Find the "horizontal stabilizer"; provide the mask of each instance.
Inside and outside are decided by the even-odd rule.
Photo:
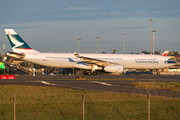
[[[18,57],[19,58],[24,58],[25,56],[25,54],[23,53],[19,53],[8,51],[9,54],[10,52],[10,54]]]

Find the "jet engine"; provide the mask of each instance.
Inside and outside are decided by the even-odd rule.
[[[104,67],[103,71],[104,70],[106,72],[118,73],[122,73],[124,70],[124,66],[122,65],[111,65]]]

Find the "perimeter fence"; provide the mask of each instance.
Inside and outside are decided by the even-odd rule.
[[[110,91],[112,92],[105,92],[85,90],[76,90],[65,88],[65,90],[56,91],[52,90],[29,91],[25,90],[16,92],[8,91],[0,92],[0,109],[1,113],[0,115],[0,119],[5,120],[14,120],[12,119],[21,120],[84,120],[82,119],[91,120],[130,120],[128,119],[135,120],[141,120],[148,119],[148,114],[150,119],[168,120],[171,119],[176,120],[180,119],[180,92],[174,92],[158,90],[151,90],[145,91],[142,89],[133,90],[127,89],[123,91],[116,92]],[[147,96],[148,93],[151,93],[151,97]],[[82,95],[84,96],[82,99]]]

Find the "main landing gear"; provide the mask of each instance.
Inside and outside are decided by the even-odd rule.
[[[97,72],[95,71],[92,72],[88,71],[84,71],[83,75],[97,75]]]
[[[157,75],[160,75],[160,72],[157,72]]]

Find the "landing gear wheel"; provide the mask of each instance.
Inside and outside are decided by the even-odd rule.
[[[157,75],[160,75],[160,72],[157,72]]]
[[[83,72],[83,75],[87,75],[87,72]]]
[[[93,75],[97,75],[97,72],[93,72]]]
[[[89,75],[91,75],[91,72],[86,73]]]

